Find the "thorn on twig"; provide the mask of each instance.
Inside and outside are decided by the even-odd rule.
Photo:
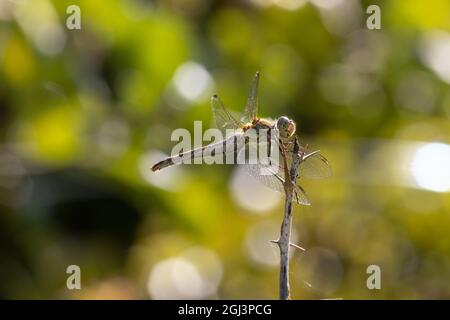
[[[302,251],[306,251],[306,249],[302,247],[292,243],[290,243],[290,245]]]
[[[269,240],[269,242],[274,243],[278,245],[279,245],[279,240]]]
[[[290,247],[291,246],[305,252],[306,250],[306,249],[300,246],[293,243],[290,243]],[[269,242],[274,243],[278,245],[279,245],[279,240],[269,240]]]

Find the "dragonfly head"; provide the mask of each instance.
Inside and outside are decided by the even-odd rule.
[[[296,131],[296,127],[295,122],[284,116],[283,116],[277,119],[276,126],[279,131],[280,136],[283,138],[288,138],[292,136],[295,132]]]

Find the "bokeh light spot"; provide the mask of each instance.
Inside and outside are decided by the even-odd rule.
[[[265,186],[246,173],[245,169],[241,166],[237,166],[230,183],[230,189],[233,197],[236,202],[237,203],[244,208],[252,212],[259,213],[266,213],[277,206],[281,198],[281,194]]]
[[[433,31],[426,35],[423,41],[421,49],[421,57],[425,65],[435,72],[437,76],[447,83],[450,83],[450,34],[446,32],[442,31]]]
[[[139,170],[144,180],[149,183],[157,187],[170,191],[175,191],[179,190],[184,186],[185,178],[184,172],[181,166],[172,166],[159,171],[153,172],[150,168],[159,161],[163,159],[167,156],[163,153],[155,150],[150,150],[141,156],[139,163]]]
[[[159,262],[153,267],[148,278],[147,287],[148,291],[152,298],[157,299],[204,299],[215,295],[222,276],[222,266],[216,254],[208,249],[200,247],[195,247],[187,250],[176,257],[166,259]]]
[[[410,169],[415,180],[418,186],[425,189],[438,192],[446,192],[450,191],[450,147],[448,144],[438,143],[431,143],[421,147],[416,151],[412,160]]]
[[[173,80],[176,89],[179,94],[185,99],[191,102],[198,102],[204,100],[210,96],[212,92],[213,85],[213,81],[211,76],[204,66],[194,62],[188,61],[180,66],[176,71]]]

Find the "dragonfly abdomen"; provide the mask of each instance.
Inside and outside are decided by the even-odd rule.
[[[190,161],[191,160],[202,156],[204,150],[209,146],[205,146],[205,147],[193,149],[192,150],[169,157],[159,162],[152,167],[152,171],[156,171],[177,164]]]
[[[152,166],[151,170],[153,171],[157,171],[170,166],[174,164],[171,157],[170,157],[158,162],[158,163]]]
[[[193,159],[203,158],[208,158],[229,153],[236,155],[240,148],[242,147],[243,143],[242,135],[237,135],[232,136],[227,139],[202,147],[190,150],[190,151],[180,153],[167,158],[159,162],[152,167],[152,171],[156,171],[176,164],[185,163],[192,163]],[[216,163],[223,163],[223,157],[221,162],[220,160]]]

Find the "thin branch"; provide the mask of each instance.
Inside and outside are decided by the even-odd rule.
[[[292,164],[289,171],[287,163],[286,155],[282,141],[280,139],[280,149],[284,163],[285,177],[284,185],[285,195],[285,204],[283,221],[282,221],[279,239],[274,243],[277,243],[280,251],[280,277],[279,288],[280,300],[286,300],[290,299],[289,272],[289,249],[291,245],[303,249],[303,248],[293,245],[290,241],[291,234],[292,214],[293,197],[297,176],[297,171],[302,158],[299,152],[300,151],[300,147],[296,138],[295,137]]]

